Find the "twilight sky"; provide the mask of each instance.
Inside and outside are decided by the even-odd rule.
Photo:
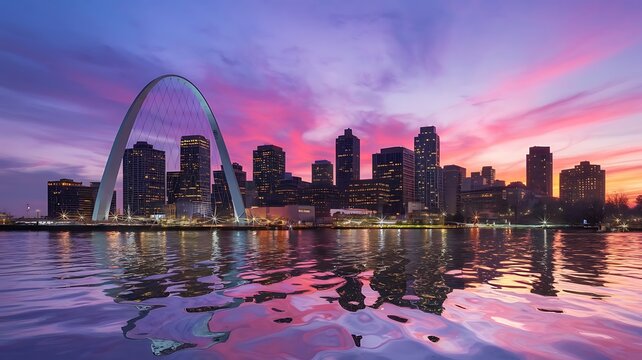
[[[339,1],[26,1],[0,1],[0,210],[23,216],[26,202],[46,213],[46,180],[68,177],[82,181],[99,180],[117,128],[138,91],[151,79],[166,73],[184,74],[202,90],[215,112],[234,161],[242,163],[251,178],[251,151],[259,144],[272,143],[283,147],[287,154],[287,170],[309,180],[311,162],[318,159],[334,160],[334,138],[346,127],[352,127],[362,143],[362,178],[371,176],[371,154],[383,147],[404,145],[409,148],[420,126],[435,125],[441,137],[442,165],[457,164],[476,172],[484,165],[494,165],[499,179],[525,181],[525,155],[530,145],[551,146],[554,153],[555,193],[559,171],[586,159],[603,166],[607,172],[607,192],[642,193],[642,1]]]

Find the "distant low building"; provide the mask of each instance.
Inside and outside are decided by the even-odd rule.
[[[5,212],[0,212],[0,224],[4,225],[9,224],[13,222],[12,216],[9,214]]]
[[[259,221],[263,220],[267,220],[271,222],[280,222],[284,224],[313,224],[315,221],[315,210],[313,206],[301,205],[285,205],[287,206],[269,207],[254,207],[246,209],[246,215],[247,219],[254,219]]]

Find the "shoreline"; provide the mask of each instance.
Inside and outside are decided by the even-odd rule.
[[[552,225],[544,227],[540,225],[528,225],[492,226],[488,225],[474,226],[432,225],[395,225],[373,226],[337,226],[333,225],[285,226],[227,225],[193,225],[183,226],[177,225],[167,226],[155,224],[144,224],[140,225],[126,224],[66,224],[62,225],[18,224],[0,225],[0,231],[47,231],[51,232],[60,231],[76,231],[80,232],[103,231],[149,232],[168,231],[207,231],[220,230],[231,231],[282,230],[315,230],[324,229],[347,230],[380,230],[384,229],[413,230],[445,230],[468,229],[493,229],[497,230],[520,229],[578,230],[598,232],[597,227],[589,227],[566,225]],[[642,229],[633,228],[628,231],[638,232]]]

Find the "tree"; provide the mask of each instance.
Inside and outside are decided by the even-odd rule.
[[[621,217],[627,214],[630,209],[628,205],[628,198],[625,194],[621,193],[613,193],[608,196],[606,201],[604,210],[607,217],[612,216],[617,217]]]
[[[642,213],[642,195],[638,195],[636,198],[635,202],[636,202],[635,210],[639,213]]]

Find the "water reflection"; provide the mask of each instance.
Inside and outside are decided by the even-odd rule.
[[[28,260],[35,257],[41,262],[22,273],[10,271],[10,264],[3,262],[0,271],[14,280],[48,282],[54,281],[57,287],[96,287],[117,304],[135,307],[136,315],[122,322],[121,329],[126,339],[147,339],[154,355],[189,354],[193,351],[214,351],[221,355],[232,354],[242,346],[250,358],[253,350],[277,354],[280,345],[294,347],[284,352],[294,357],[304,357],[327,351],[353,357],[355,348],[388,356],[387,350],[393,340],[446,354],[465,345],[456,342],[483,343],[483,331],[473,326],[462,326],[462,321],[491,323],[501,335],[503,327],[525,330],[532,326],[522,321],[529,308],[536,312],[533,316],[567,316],[594,311],[606,306],[622,306],[616,313],[623,314],[639,305],[633,300],[617,303],[594,303],[615,294],[636,293],[636,286],[642,285],[642,270],[636,261],[641,255],[642,236],[626,234],[609,235],[536,229],[528,230],[384,230],[259,231],[88,233],[42,233],[34,238],[46,237],[45,242],[27,241],[25,247],[12,249],[3,241],[0,255]],[[506,359],[525,350],[516,345],[499,346],[494,351]],[[454,338],[460,339],[443,349],[436,346]],[[599,348],[598,338],[581,341]],[[256,339],[269,340],[273,346],[266,348]],[[555,321],[572,323],[578,319],[560,318]],[[558,299],[554,308],[547,299]],[[504,314],[489,316],[500,308]],[[520,304],[538,304],[522,309]],[[625,273],[628,282],[617,277]],[[638,326],[633,334],[642,335]],[[283,338],[269,337],[273,332]]]

